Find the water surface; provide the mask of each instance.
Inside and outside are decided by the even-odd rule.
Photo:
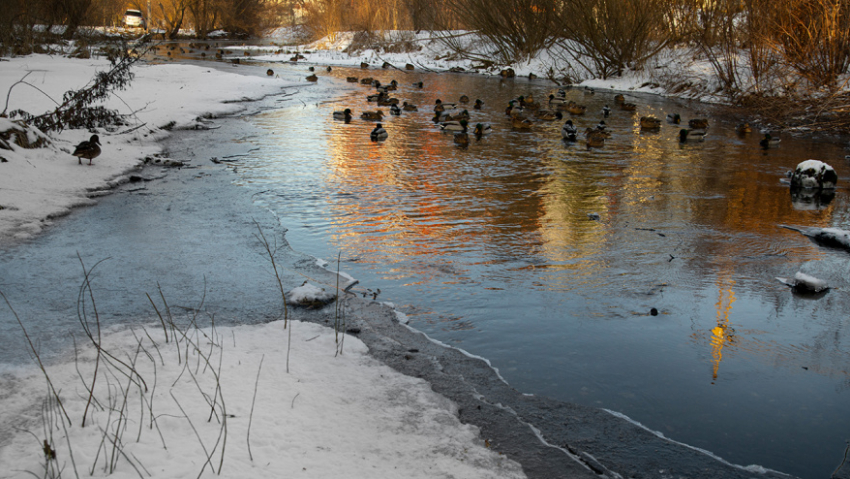
[[[627,93],[627,100],[638,104],[637,112],[623,112],[614,107],[614,91],[569,90],[568,98],[589,106],[587,115],[571,118],[582,129],[596,125],[606,104],[615,108],[606,122],[614,135],[598,150],[560,140],[560,122],[536,122],[531,132],[512,130],[503,110],[511,98],[531,94],[540,102],[556,89],[552,84],[464,75],[336,68],[300,90],[298,98],[248,120],[259,131],[245,139],[257,148],[238,163],[239,184],[256,190],[255,200],[280,216],[294,249],[330,260],[342,255],[342,268],[360,279],[363,293],[377,292],[410,317],[412,325],[434,337],[490,359],[512,385],[522,391],[620,411],[674,439],[712,451],[733,463],[762,465],[808,478],[827,477],[840,463],[850,425],[847,276],[850,255],[818,246],[778,224],[849,228],[845,151],[835,140],[782,136],[781,148],[761,150],[758,132],[741,137],[733,131],[738,118],[719,108]],[[472,123],[491,122],[493,133],[461,149],[430,120],[435,99],[454,102],[463,94],[485,101],[483,111],[469,110]],[[784,179],[785,172],[807,157],[827,161],[840,173],[839,190],[828,205],[793,201]],[[373,89],[344,81],[351,75],[399,82],[398,98],[419,106],[419,111],[383,119],[390,139],[377,143],[368,140],[375,122],[359,120],[359,111],[377,108],[364,98]],[[708,116],[711,124],[706,142],[678,144],[678,126],[664,124],[658,133],[641,133],[638,120],[641,115],[665,116],[677,112],[685,119]],[[837,289],[816,300],[794,295],[774,278],[792,276],[800,270],[826,280]],[[356,113],[350,124],[332,120],[331,112],[349,107]],[[307,68],[278,66],[291,74]]]

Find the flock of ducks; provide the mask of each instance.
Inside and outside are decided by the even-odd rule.
[[[567,99],[567,90],[562,88],[550,94],[541,102],[536,101],[532,94],[524,95],[509,101],[505,113],[513,130],[532,130],[536,123],[564,120],[565,114],[575,117],[587,115],[587,106]],[[461,146],[468,146],[471,133],[478,140],[494,130],[489,123],[477,122],[473,124],[467,105],[476,110],[484,109],[484,102],[478,98],[472,102],[467,95],[461,95],[456,103],[450,103],[437,99],[434,104],[432,121],[443,131],[453,133],[455,143]],[[385,86],[373,78],[348,77],[347,81],[374,87],[375,92],[366,96],[367,101],[381,107],[388,107],[390,115],[398,116],[405,112],[415,112],[419,110],[417,106],[392,96],[390,92],[398,90],[398,83],[394,80]],[[612,113],[612,108],[605,104],[600,113],[602,119],[593,127],[586,128],[583,132],[583,141],[587,148],[601,148],[612,135],[605,121]],[[705,141],[710,122],[704,118],[689,119],[686,127],[680,127],[677,140],[681,143]],[[382,109],[362,111],[360,119],[378,122],[370,134],[371,141],[381,141],[387,139],[389,135],[383,125],[384,113]],[[569,143],[581,141],[579,129],[571,118],[566,120],[561,129],[562,139]],[[662,120],[651,115],[640,117],[639,124],[641,132],[654,132],[662,130]],[[636,111],[637,105],[626,101],[624,95],[618,93],[614,98],[614,106],[621,111],[631,112]],[[348,123],[353,119],[353,112],[348,108],[333,112],[333,118]],[[764,137],[759,143],[762,148],[777,147],[780,140],[763,131]],[[679,125],[683,122],[679,113],[671,113],[664,118],[668,124]],[[747,122],[736,126],[736,132],[740,135],[750,134],[752,129]],[[595,95],[594,90],[585,87],[584,95]],[[415,82],[413,88],[423,88],[422,82]]]

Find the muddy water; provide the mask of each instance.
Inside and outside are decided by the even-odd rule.
[[[298,98],[248,120],[259,131],[246,140],[257,148],[238,162],[239,184],[256,190],[255,201],[279,214],[293,248],[329,260],[341,255],[343,268],[361,280],[362,292],[393,303],[410,317],[412,325],[440,340],[490,359],[512,385],[522,391],[619,411],[672,438],[711,451],[736,464],[755,463],[808,478],[827,477],[841,461],[850,424],[850,395],[847,281],[850,255],[819,247],[779,224],[850,228],[847,191],[848,167],[843,146],[834,140],[796,138],[783,134],[780,148],[761,150],[758,132],[740,137],[733,131],[738,118],[716,108],[626,93],[627,100],[638,105],[636,113],[617,110],[613,91],[570,90],[567,97],[588,106],[588,114],[571,118],[582,129],[596,125],[606,104],[614,110],[605,120],[612,136],[601,149],[562,142],[559,131],[562,122],[536,122],[530,132],[511,129],[503,111],[509,99],[531,94],[543,102],[554,87],[541,82],[380,70],[319,69],[319,83],[302,88]],[[807,157],[827,161],[838,170],[841,186],[830,202],[794,201],[783,179],[786,172]],[[361,110],[377,108],[364,98],[372,89],[345,81],[346,76],[400,82],[395,97],[419,106],[419,111],[383,119],[390,138],[376,144],[367,137],[375,122],[359,120]],[[462,148],[431,122],[433,101],[456,102],[462,94],[485,101],[481,111],[468,107],[472,123],[489,122],[494,132]],[[641,133],[637,118],[651,114],[663,119],[670,112],[685,118],[707,117],[711,123],[706,141],[681,145],[676,139],[679,128],[665,123],[659,133]],[[836,289],[817,299],[796,296],[774,278],[792,276],[800,270],[826,280]],[[331,112],[348,107],[356,116],[350,124],[332,120]],[[306,66],[276,67],[276,71],[306,73]]]

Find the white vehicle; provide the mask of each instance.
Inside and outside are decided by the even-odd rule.
[[[141,11],[134,9],[126,9],[124,17],[124,23],[125,27],[130,28],[145,28],[145,22]]]

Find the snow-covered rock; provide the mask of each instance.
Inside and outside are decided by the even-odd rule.
[[[329,292],[324,289],[305,282],[302,286],[296,287],[286,294],[288,304],[314,308],[318,308],[330,303],[337,297],[333,292]]]
[[[776,278],[781,282],[791,287],[795,293],[806,294],[815,294],[827,291],[829,287],[826,281],[814,277],[798,271],[792,279],[786,278]]]
[[[818,160],[811,159],[802,162],[797,165],[791,177],[791,188],[834,189],[838,179],[834,169],[829,165]]]
[[[804,235],[809,237],[817,243],[822,245],[850,250],[850,231],[844,230],[837,228],[828,228],[808,227],[780,225],[780,227],[800,232]]]

